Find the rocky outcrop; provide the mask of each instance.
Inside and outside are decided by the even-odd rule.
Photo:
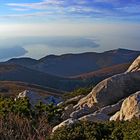
[[[86,96],[87,97],[81,99],[76,107],[77,108],[83,108],[85,106],[92,107],[96,104],[99,108],[109,105],[113,104],[118,101],[128,96],[132,93],[136,92],[136,91],[140,90],[140,71],[136,72],[130,73],[125,73],[117,75],[114,76],[104,80],[105,81],[100,82],[95,88],[94,87],[90,94]]]
[[[62,115],[61,118],[64,120],[68,119],[70,115],[73,110],[73,104],[71,104],[65,107]]]
[[[53,97],[53,96],[44,97],[33,91],[27,90],[24,91],[20,93],[19,94],[15,99],[16,100],[22,98],[26,98],[27,97],[28,98],[31,105],[34,106],[38,103],[41,102],[44,104],[50,104],[51,103],[56,104],[61,101],[61,99]]]
[[[84,97],[84,95],[80,95],[69,99],[64,102],[59,103],[57,106],[66,106],[64,109],[63,113],[61,117],[64,121],[65,120],[69,118],[71,113],[74,111],[74,105],[77,104],[80,99]]]
[[[66,101],[58,103],[57,106],[68,106],[69,104],[73,104],[73,105],[77,104],[80,99],[84,97],[84,95],[79,95],[77,96],[66,100]]]
[[[80,99],[84,97],[84,95],[81,95],[71,98],[64,102],[64,104],[77,104]]]
[[[83,121],[94,122],[101,122],[108,121],[110,117],[106,114],[100,113],[94,113],[92,114],[86,115],[78,119],[79,121]]]
[[[71,118],[69,119],[68,119],[64,121],[58,125],[53,128],[52,132],[54,132],[58,129],[62,127],[69,126],[79,121],[76,120]]]
[[[96,122],[100,122],[108,120],[129,120],[133,118],[134,117],[140,117],[140,92],[136,92],[140,90],[140,56],[139,56],[125,73],[119,74],[106,79],[101,82],[96,86],[93,89],[87,96],[83,98],[72,108],[73,112],[69,113],[71,118],[78,120],[91,121]],[[135,93],[134,96],[130,94]],[[114,115],[112,117],[112,114],[116,114]]]
[[[76,108],[81,108],[85,106],[92,107],[96,104],[99,108],[112,104],[119,101],[121,99],[126,97],[135,92],[140,90],[140,55],[132,64],[129,68],[126,73],[119,74],[106,79],[101,82],[96,86],[93,89],[86,97],[81,99],[77,105]]]
[[[123,120],[127,121],[125,120],[130,120],[135,117],[138,118],[140,118],[140,90],[139,92],[135,92],[137,93],[131,95],[123,101],[120,111],[118,112],[110,118],[111,122],[113,119],[114,121],[119,120]]]
[[[69,115],[71,116],[69,117],[74,118],[80,120],[84,120],[96,122],[98,121],[96,120],[101,121],[109,120],[110,116],[120,110],[122,103],[124,100],[123,98],[122,100],[117,103],[116,104],[107,106],[100,109],[96,111],[94,111],[98,108],[92,108],[94,109],[90,108],[87,107],[86,109],[85,107],[77,111],[75,111]]]
[[[110,121],[119,121],[120,119],[120,111],[119,111],[115,113],[115,116],[114,114],[111,118],[110,116]]]
[[[87,106],[83,106],[85,107],[78,109],[80,110],[76,110],[72,109],[74,110],[70,115],[71,118],[73,118],[77,119],[85,115],[90,114],[96,111],[97,109],[94,105],[94,108],[90,108]]]
[[[127,72],[131,72],[138,71],[140,70],[140,55],[132,64],[127,71]]]
[[[120,110],[122,104],[124,100],[125,99],[123,99],[118,102],[118,103],[104,107],[95,112],[95,113],[98,112],[102,113],[103,114],[109,115],[109,116],[115,113]]]
[[[98,110],[100,110],[103,114],[105,111],[105,114],[112,113],[112,114],[119,110],[122,102],[117,105],[113,106],[110,106],[115,103],[127,97],[133,93],[140,90],[140,70],[139,72],[140,65],[139,67],[140,59],[140,55],[133,63],[130,67],[128,71],[125,73],[119,74],[106,79],[101,82],[96,86],[93,89],[88,95],[80,100],[77,105],[74,106],[72,110],[71,108],[71,114],[69,111],[70,116],[69,117],[75,118],[79,118],[85,115],[87,115],[93,113]],[[133,69],[133,71],[129,70],[132,69]],[[103,106],[104,107],[106,108],[103,109]],[[135,68],[137,69],[134,69]],[[102,108],[102,111],[101,109]]]

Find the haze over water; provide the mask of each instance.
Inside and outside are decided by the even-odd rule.
[[[70,0],[29,0],[31,1],[24,0],[20,1],[16,0],[6,0],[8,1],[1,0],[0,15],[0,61],[6,60],[15,57],[30,57],[38,59],[44,56],[51,54],[77,53],[93,51],[96,52],[101,52],[112,49],[122,48],[136,50],[140,50],[140,2],[137,0],[122,1],[120,0]]]

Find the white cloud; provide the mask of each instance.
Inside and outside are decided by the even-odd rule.
[[[108,21],[108,18],[112,19],[123,20],[122,17],[126,17],[124,20],[127,18],[127,20],[130,16],[130,21],[132,16],[132,15],[136,15],[140,20],[140,16],[138,16],[138,12],[140,12],[140,5],[138,5],[138,0],[137,2],[137,6],[131,1],[133,0],[126,2],[127,1],[113,0],[70,0],[72,1],[66,0],[43,0],[39,2],[25,3],[8,3],[7,5],[14,10],[19,11],[27,11],[30,13],[28,14],[20,14],[20,16],[18,15],[9,15],[6,17],[33,17],[37,16],[39,17],[41,16],[45,18],[46,16],[51,15],[52,17],[50,18],[54,19],[63,18],[61,17],[66,18],[71,20],[72,17],[76,19],[74,20],[77,20],[77,17],[93,19],[104,19],[105,21],[105,17]],[[39,10],[39,14],[38,12]]]
[[[31,9],[40,9],[41,10],[46,9],[50,6],[59,6],[63,4],[65,2],[62,0],[57,1],[59,0],[44,0],[44,1],[33,3],[9,3],[6,5],[13,7],[21,7]]]
[[[24,8],[12,8],[12,10],[19,11],[28,11],[28,9]]]

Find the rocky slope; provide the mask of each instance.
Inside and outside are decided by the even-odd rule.
[[[66,114],[68,109],[68,114],[70,114],[67,118],[67,120],[66,120],[59,125],[55,127],[53,131],[60,127],[61,126],[70,125],[78,121],[79,120],[84,121],[82,120],[97,122],[106,121],[110,119],[111,120],[127,120],[131,119],[135,117],[139,117],[140,111],[139,103],[140,101],[140,92],[136,92],[140,90],[140,55],[132,64],[126,72],[121,74],[116,75],[106,79],[101,82],[96,86],[93,89],[87,96],[83,98],[74,106],[71,105],[69,108],[65,108],[64,114],[65,112]],[[113,116],[111,115],[116,114]]]

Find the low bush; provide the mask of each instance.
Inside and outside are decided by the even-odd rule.
[[[77,123],[69,127],[63,127],[56,131],[52,134],[51,133],[53,127],[62,121],[61,119],[62,109],[57,107],[52,104],[48,105],[45,105],[40,102],[34,107],[31,106],[28,99],[20,99],[16,101],[13,100],[15,99],[10,98],[6,98],[0,97],[0,139],[5,140],[140,140],[140,120],[138,119],[134,119],[130,121],[125,121],[109,122],[101,123],[81,122]]]
[[[92,87],[89,87],[85,88],[81,88],[77,89],[72,92],[68,93],[63,96],[64,100],[66,100],[74,97],[80,95],[86,95],[90,93],[92,89]]]
[[[112,122],[98,123],[80,122],[70,127],[67,127],[61,128],[55,132],[51,136],[48,140],[140,140],[140,120],[136,119],[135,119],[131,121],[121,122]]]
[[[48,105],[45,105],[40,102],[34,107],[32,107],[27,98],[23,99],[19,99],[15,101],[13,98],[6,98],[0,97],[0,139],[5,140],[45,140],[47,136],[51,133],[52,127],[53,127],[59,123],[61,121],[60,118],[62,111],[61,109],[57,107],[52,104]]]

